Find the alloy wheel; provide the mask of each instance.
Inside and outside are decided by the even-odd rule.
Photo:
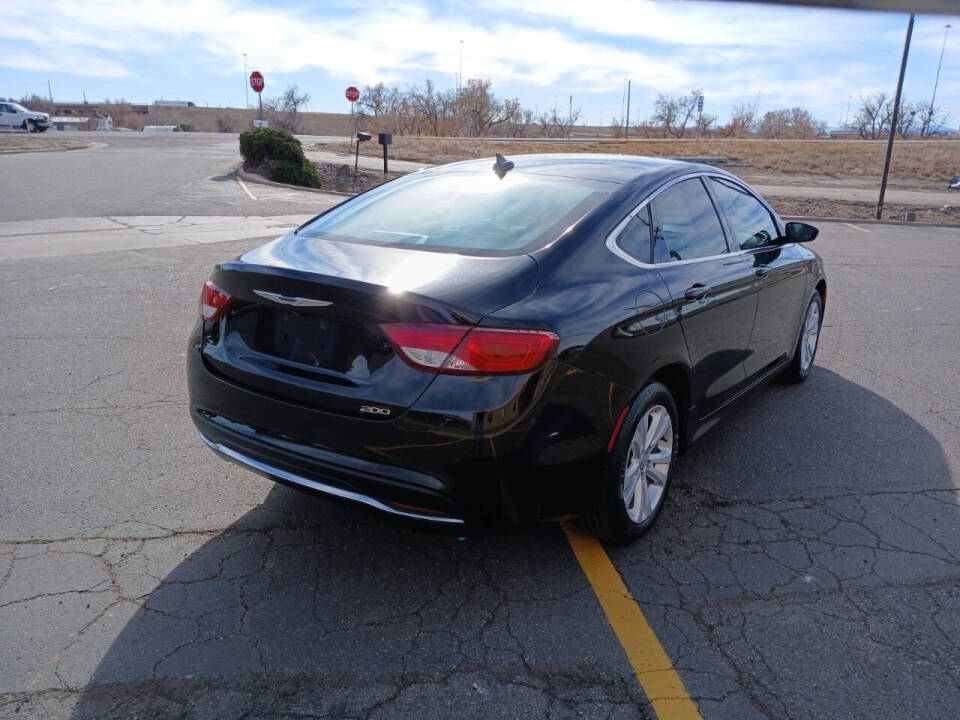
[[[673,453],[673,426],[669,411],[662,405],[657,404],[647,409],[641,417],[632,437],[621,488],[623,502],[628,516],[633,523],[642,523],[654,514],[662,501],[665,493],[669,469]]]
[[[804,325],[803,336],[801,340],[801,372],[806,373],[812,363],[817,346],[820,328],[820,307],[818,302],[811,302]]]

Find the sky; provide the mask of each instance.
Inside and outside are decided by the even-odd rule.
[[[0,30],[0,96],[47,95],[48,81],[55,100],[122,98],[146,104],[159,99],[191,100],[199,105],[242,107],[256,95],[247,89],[244,65],[265,75],[267,98],[294,84],[310,95],[309,110],[347,113],[346,86],[373,84],[421,84],[429,77],[439,89],[455,88],[461,53],[464,78],[490,78],[497,96],[515,98],[531,109],[568,111],[570,94],[587,124],[608,124],[623,113],[625,78],[632,78],[631,121],[649,117],[657,93],[682,94],[702,88],[706,112],[724,121],[734,104],[751,102],[764,111],[800,105],[832,127],[842,124],[852,97],[851,117],[859,97],[877,90],[894,93],[908,16],[899,14],[706,1],[636,0],[418,0],[279,2],[240,0],[31,0],[5,3]],[[903,94],[912,101],[931,97],[946,23],[951,23],[936,101],[952,110],[948,126],[960,126],[960,17],[920,15],[916,22]]]

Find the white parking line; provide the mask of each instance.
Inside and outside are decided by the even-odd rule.
[[[853,224],[844,222],[842,224],[859,231],[866,233],[871,233],[869,232],[871,231]]]
[[[243,181],[243,180],[238,177],[236,179],[239,184],[246,193],[249,196],[251,200],[258,200],[251,192],[247,186]]]

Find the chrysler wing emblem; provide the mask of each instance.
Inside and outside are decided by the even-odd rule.
[[[286,296],[280,293],[269,292],[255,289],[253,293],[263,298],[278,303],[298,307],[325,307],[331,305],[333,302],[310,298]]]

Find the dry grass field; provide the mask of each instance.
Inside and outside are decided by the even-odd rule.
[[[734,139],[676,140],[647,139],[547,142],[531,139],[515,141],[488,139],[395,137],[389,153],[396,159],[435,163],[492,156],[497,152],[508,154],[539,153],[609,153],[669,157],[723,156],[735,164],[731,169],[746,176],[756,171],[775,176],[816,176],[835,179],[869,177],[876,178],[881,173],[886,145],[884,141],[816,140],[812,141]],[[898,141],[895,146],[891,172],[891,182],[901,188],[944,189],[950,178],[960,172],[960,141],[925,140],[921,141]],[[361,144],[361,154],[379,155],[381,148],[374,143]],[[348,149],[346,144],[333,149]]]
[[[41,134],[36,134],[0,132],[0,154],[11,153],[79,149],[88,147],[90,143],[82,141],[59,138],[51,131]]]

